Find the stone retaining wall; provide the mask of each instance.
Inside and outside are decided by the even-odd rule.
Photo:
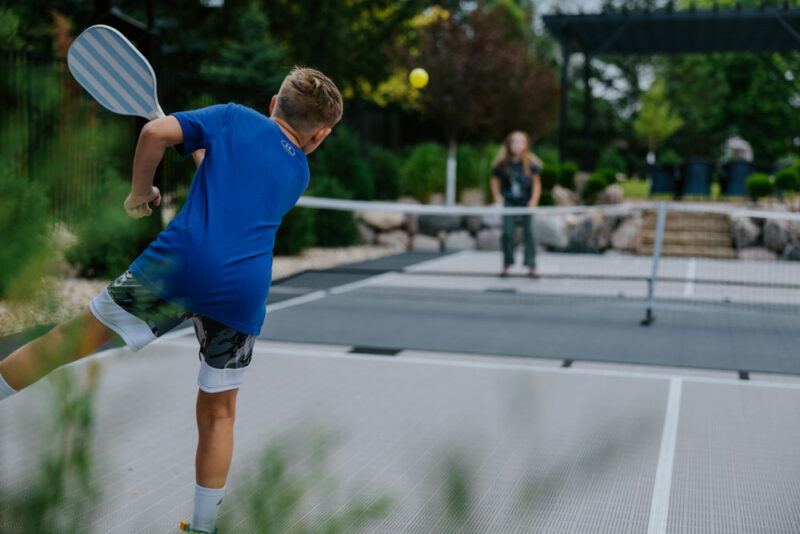
[[[408,215],[386,212],[366,212],[358,214],[363,244],[404,245],[411,251],[500,250],[501,218],[492,216]],[[640,214],[623,216],[588,211],[582,214],[548,214],[535,216],[534,231],[538,245],[552,251],[598,253],[608,250],[635,252],[643,237],[644,218]],[[759,219],[738,215],[730,217],[730,246],[737,258],[765,260],[778,259],[800,261],[800,222]],[[703,224],[698,222],[698,215],[671,212],[667,229],[672,222],[684,218],[694,223],[690,232],[703,233]],[[521,228],[517,228],[517,238],[521,241]]]

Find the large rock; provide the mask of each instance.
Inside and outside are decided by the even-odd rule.
[[[362,220],[371,227],[380,231],[385,231],[398,229],[404,226],[405,222],[405,217],[404,213],[368,210],[361,213]]]
[[[624,190],[620,184],[613,184],[606,187],[604,191],[598,196],[597,204],[618,204],[623,202],[624,198]]]
[[[444,205],[445,203],[445,195],[442,193],[432,193],[428,199],[428,204],[437,205]]]
[[[437,236],[441,231],[450,232],[461,228],[462,224],[462,216],[450,215],[441,215],[421,214],[418,219],[418,228],[421,233],[432,236]]]
[[[789,261],[800,261],[800,244],[796,243],[792,243],[787,245],[782,254],[781,259]]]
[[[643,223],[642,217],[637,215],[623,220],[611,235],[611,245],[613,249],[621,251],[635,251],[639,241]]]
[[[736,215],[731,217],[732,228],[735,245],[737,249],[743,249],[755,246],[758,242],[762,230],[748,217],[740,215]]]
[[[557,206],[573,206],[579,204],[579,195],[575,192],[559,185],[555,185],[552,190],[552,194],[554,201]]]
[[[611,247],[611,236],[621,220],[621,217],[617,215],[604,216],[599,214],[594,217],[595,221],[595,226],[591,242],[592,247],[599,251],[603,251]]]
[[[558,215],[537,215],[534,222],[534,234],[537,243],[549,249],[561,250],[566,249],[569,243],[568,225],[565,217]]]
[[[375,243],[376,234],[374,230],[369,226],[363,223],[359,223],[358,227],[360,238],[360,244],[371,245]]]
[[[581,252],[588,252],[596,250],[593,244],[593,238],[596,226],[599,224],[597,218],[594,214],[588,214],[580,217],[576,225],[569,228],[568,236],[568,249],[572,251]]]
[[[441,241],[436,237],[429,236],[422,234],[413,235],[411,248],[413,251],[424,252],[441,252]]]
[[[484,196],[482,191],[478,188],[471,188],[463,190],[460,196],[460,204],[468,206],[484,206]]]
[[[769,249],[777,253],[781,254],[789,241],[789,226],[787,221],[781,220],[767,220],[764,225],[763,233],[764,239],[764,245]]]
[[[405,224],[404,228],[409,234],[414,235],[419,232],[418,225],[418,221],[419,215],[414,213],[405,214]],[[419,204],[421,203],[412,197],[405,196],[398,199],[397,203],[414,204]]]
[[[390,230],[392,231],[379,233],[376,239],[377,244],[387,247],[399,249],[408,247],[409,240],[409,236],[404,230]]]
[[[476,246],[476,240],[472,237],[468,231],[462,230],[448,233],[443,242],[444,250],[449,251],[474,250]]]
[[[466,228],[470,233],[474,235],[478,233],[483,227],[483,221],[481,216],[475,215],[465,216],[463,221]]]
[[[778,256],[775,252],[763,247],[749,247],[745,248],[739,249],[737,253],[738,259],[743,260],[753,260],[760,261],[777,260]]]
[[[502,228],[502,215],[482,215],[481,218],[483,226],[487,228]]]
[[[480,231],[477,235],[477,248],[480,250],[487,250],[496,251],[501,250],[501,240],[502,232],[500,229],[492,228],[488,228]]]
[[[800,242],[800,221],[792,220],[787,222],[788,229],[789,235],[789,242],[794,243]]]

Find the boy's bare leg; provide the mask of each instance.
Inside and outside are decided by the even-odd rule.
[[[192,530],[203,532],[215,532],[217,516],[224,494],[226,481],[233,453],[233,429],[235,417],[235,406],[238,389],[232,389],[223,392],[209,393],[199,390],[197,401],[197,421],[199,437],[196,458],[196,478],[194,510],[191,526]]]
[[[198,485],[208,488],[222,488],[225,484],[233,453],[233,429],[235,417],[235,407],[238,388],[216,393],[208,393],[202,390],[198,391],[196,414],[199,437],[196,458],[196,480]]]
[[[17,391],[30,385],[57,368],[91,354],[115,337],[116,333],[97,320],[88,307],[75,317],[57,326],[42,336],[24,345],[0,362],[0,373],[8,385]]]

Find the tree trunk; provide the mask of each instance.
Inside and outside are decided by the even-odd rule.
[[[457,145],[455,139],[451,139],[449,143],[448,155],[446,171],[446,205],[454,205],[456,200],[456,171],[457,167],[456,158],[456,151]]]

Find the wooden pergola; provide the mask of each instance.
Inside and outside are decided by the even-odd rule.
[[[546,27],[560,43],[563,54],[561,73],[561,101],[559,143],[560,160],[567,160],[567,132],[569,72],[569,60],[574,53],[581,53],[585,58],[583,70],[585,92],[584,111],[584,145],[583,166],[588,165],[592,114],[592,101],[589,83],[591,76],[591,60],[599,56],[611,55],[701,54],[720,53],[749,53],[759,55],[782,82],[789,84],[800,93],[800,87],[786,79],[767,54],[800,51],[800,8],[793,8],[784,3],[784,7],[726,8],[675,10],[669,7],[663,10],[647,11],[608,11],[597,14],[555,14],[542,17]]]

